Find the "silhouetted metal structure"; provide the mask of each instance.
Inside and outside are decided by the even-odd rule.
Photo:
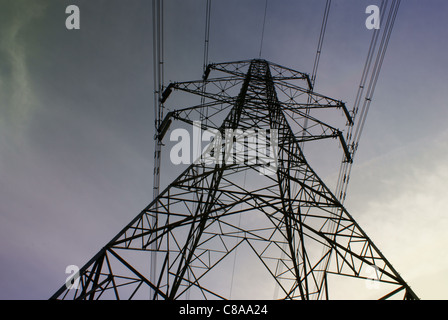
[[[170,111],[160,125],[158,139],[162,139],[175,120],[194,126],[200,118],[201,130],[214,130],[226,138],[219,141],[215,138],[203,155],[213,156],[216,161],[195,161],[79,271],[79,287],[71,288],[66,283],[51,297],[57,299],[182,299],[276,298],[281,299],[380,298],[418,299],[416,295],[307,162],[301,148],[302,144],[321,139],[336,139],[345,155],[345,161],[351,161],[351,154],[345,143],[341,129],[331,124],[339,113],[338,122],[350,127],[354,124],[343,102],[314,92],[309,75],[260,59],[208,65],[201,80],[171,83],[161,95],[162,103],[176,90],[200,96],[201,104]],[[249,147],[250,134],[256,134],[265,133],[269,141],[266,146],[275,157],[275,164],[248,158],[235,160],[243,155],[232,152],[237,140],[244,141],[240,146]]]

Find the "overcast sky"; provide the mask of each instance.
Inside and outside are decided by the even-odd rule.
[[[0,236],[1,246],[0,299],[47,299],[64,283],[66,265],[83,265],[152,200],[153,138],[152,14],[150,0],[0,0]],[[448,109],[446,95],[448,87],[448,19],[448,2],[441,0],[408,0],[402,1],[353,169],[346,202],[347,209],[417,294],[424,299],[447,299],[448,271],[447,233],[448,217],[445,202],[448,192]],[[347,103],[350,109],[353,104],[372,33],[365,26],[365,8],[381,1],[333,0],[317,78],[316,91]],[[311,74],[325,1],[269,0],[262,57],[270,61]],[[206,0],[170,0],[165,3],[165,78],[167,82],[200,79],[202,70]],[[209,61],[218,62],[257,58],[259,52],[265,0],[212,0]],[[67,30],[65,7],[77,4],[81,12],[81,30]],[[324,168],[318,173],[330,185],[335,183],[337,172]],[[175,174],[168,172],[163,175],[163,184],[169,182]]]

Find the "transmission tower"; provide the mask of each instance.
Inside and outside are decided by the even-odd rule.
[[[416,295],[307,162],[300,146],[311,141],[333,138],[342,148],[346,161],[351,161],[351,155],[345,143],[341,130],[330,123],[336,118],[327,115],[336,110],[345,126],[353,125],[351,117],[343,102],[314,92],[309,75],[260,59],[207,65],[202,80],[171,83],[163,92],[161,99],[164,103],[173,91],[200,96],[200,104],[168,112],[158,130],[158,139],[162,140],[174,121],[216,134],[206,149],[138,215],[87,263],[73,280],[64,285],[53,295],[53,299],[249,299],[336,299],[362,297],[380,299],[417,299]],[[256,152],[261,149],[275,161],[268,162]],[[252,140],[253,136],[264,139]]]

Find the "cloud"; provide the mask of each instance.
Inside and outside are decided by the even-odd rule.
[[[448,178],[448,147],[446,143],[448,136],[448,131],[444,131],[436,136],[416,141],[390,153],[364,163],[355,166],[346,204],[349,210],[360,225],[392,264],[422,299],[446,299],[446,293],[441,289],[437,291],[440,286],[438,282],[439,276],[448,270],[448,255],[445,248],[448,238],[446,231],[448,224],[445,201],[448,188],[446,182]]]
[[[2,21],[0,31],[0,53],[2,64],[0,68],[0,90],[2,93],[2,120],[15,126],[20,126],[25,122],[30,109],[34,103],[35,99],[30,80],[30,76],[27,63],[27,59],[30,53],[27,49],[23,34],[27,32],[30,24],[33,20],[42,15],[45,9],[45,5],[41,2],[32,2],[21,0],[11,2],[3,8]]]

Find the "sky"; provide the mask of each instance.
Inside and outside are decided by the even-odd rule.
[[[147,0],[34,0],[0,0],[0,269],[0,299],[47,299],[65,282],[67,265],[83,265],[152,200],[154,128],[151,1]],[[448,109],[445,95],[447,90],[448,42],[448,2],[441,0],[402,0],[353,168],[345,204],[347,209],[421,299],[447,299],[448,269],[447,235],[448,217],[444,201],[448,192]],[[365,26],[365,8],[380,1],[333,0],[331,8],[315,88],[317,92],[345,101],[349,108],[353,105],[372,33]],[[326,1],[269,0],[263,42],[262,58],[307,73],[311,73]],[[165,0],[164,66],[166,82],[200,79],[202,74],[206,0]],[[218,62],[257,58],[259,53],[265,0],[212,0],[209,61]],[[80,30],[68,30],[65,25],[67,5],[76,4],[80,10]],[[336,183],[337,172],[323,165],[317,172],[329,186]],[[166,185],[178,173],[165,161],[162,165],[162,185]]]

